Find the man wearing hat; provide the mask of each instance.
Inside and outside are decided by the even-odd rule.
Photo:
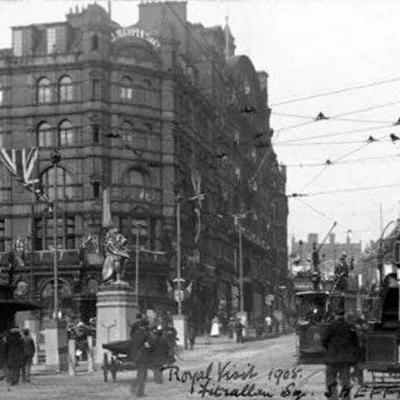
[[[335,318],[328,326],[322,336],[322,346],[327,350],[326,359],[326,382],[327,392],[326,396],[333,400],[338,400],[338,377],[341,385],[340,397],[344,399],[349,400],[351,387],[350,378],[350,370],[351,366],[357,363],[358,341],[357,335],[353,326],[346,321],[344,317],[345,311],[342,309],[336,312]]]

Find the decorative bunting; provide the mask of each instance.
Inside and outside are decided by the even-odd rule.
[[[21,150],[12,149],[8,150],[4,148],[0,148],[0,160],[10,173],[21,180],[24,186],[30,186],[38,182],[38,179],[31,179],[34,167],[38,157],[39,150],[36,146],[31,148],[24,148]]]

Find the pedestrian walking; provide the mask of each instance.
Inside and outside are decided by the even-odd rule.
[[[364,319],[361,317],[357,317],[354,324],[358,340],[357,362],[353,367],[353,378],[357,381],[359,385],[362,385],[364,382],[363,376],[365,360],[366,349],[367,337],[367,333],[368,327],[365,323]]]
[[[239,318],[237,317],[234,324],[234,329],[236,337],[236,343],[243,343],[243,329],[244,327]]]
[[[136,363],[137,373],[136,377],[132,383],[132,392],[136,394],[139,397],[145,397],[145,384],[147,377],[147,371],[151,360],[150,355],[152,348],[151,344],[152,342],[149,332],[148,325],[148,321],[144,320],[139,323],[134,324],[131,329],[131,359]]]
[[[210,336],[213,337],[219,337],[220,335],[220,322],[217,316],[215,316],[212,320]]]
[[[175,357],[176,349],[176,343],[178,339],[177,337],[177,333],[176,329],[172,326],[167,326],[164,333],[163,334],[165,340],[168,345],[168,358],[167,365],[173,365],[176,361]]]
[[[163,335],[163,330],[162,332],[161,326],[153,329],[152,336],[152,341],[153,351],[149,354],[151,354],[151,364],[153,369],[154,377],[154,382],[158,384],[163,384],[163,377],[162,368],[168,364],[169,354],[169,347],[168,343],[166,339]]]
[[[268,334],[272,333],[272,320],[271,316],[267,315],[265,319],[266,331]]]
[[[338,377],[341,385],[340,397],[346,400],[350,400],[351,385],[350,380],[350,367],[355,364],[357,360],[358,342],[358,338],[353,326],[346,321],[344,317],[344,310],[338,310],[334,319],[327,327],[321,338],[322,344],[327,351],[326,360],[326,385],[327,391],[326,396],[333,400],[337,400],[339,395],[338,390]]]
[[[14,327],[10,329],[10,330],[6,338],[5,349],[6,366],[8,373],[8,381],[11,385],[15,385],[19,383],[20,371],[23,366],[24,362],[24,346],[22,337],[20,331],[18,327]]]
[[[195,327],[193,325],[189,325],[188,336],[190,346],[190,350],[193,350],[194,348],[196,333]]]
[[[30,334],[29,329],[25,328],[22,332],[24,358],[22,372],[22,382],[30,382],[31,371],[32,361],[36,350],[34,341]]]

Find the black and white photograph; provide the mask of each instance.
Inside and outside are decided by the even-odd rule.
[[[400,399],[400,180],[395,173],[400,166],[400,0],[0,0],[0,399],[9,400],[247,399],[302,400]]]

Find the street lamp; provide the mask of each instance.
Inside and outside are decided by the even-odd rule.
[[[57,191],[58,179],[58,175],[57,166],[61,159],[61,156],[57,149],[54,149],[50,157],[50,160],[53,166],[54,175],[53,180],[54,195],[52,211],[53,211],[53,243],[54,247],[53,260],[53,269],[54,291],[54,298],[53,319],[58,319],[58,270],[57,237],[57,207],[58,195]]]
[[[135,255],[135,286],[136,300],[138,308],[139,310],[139,273],[140,243],[140,229],[146,228],[145,227],[145,226],[138,224],[133,227],[136,229],[136,234]]]

